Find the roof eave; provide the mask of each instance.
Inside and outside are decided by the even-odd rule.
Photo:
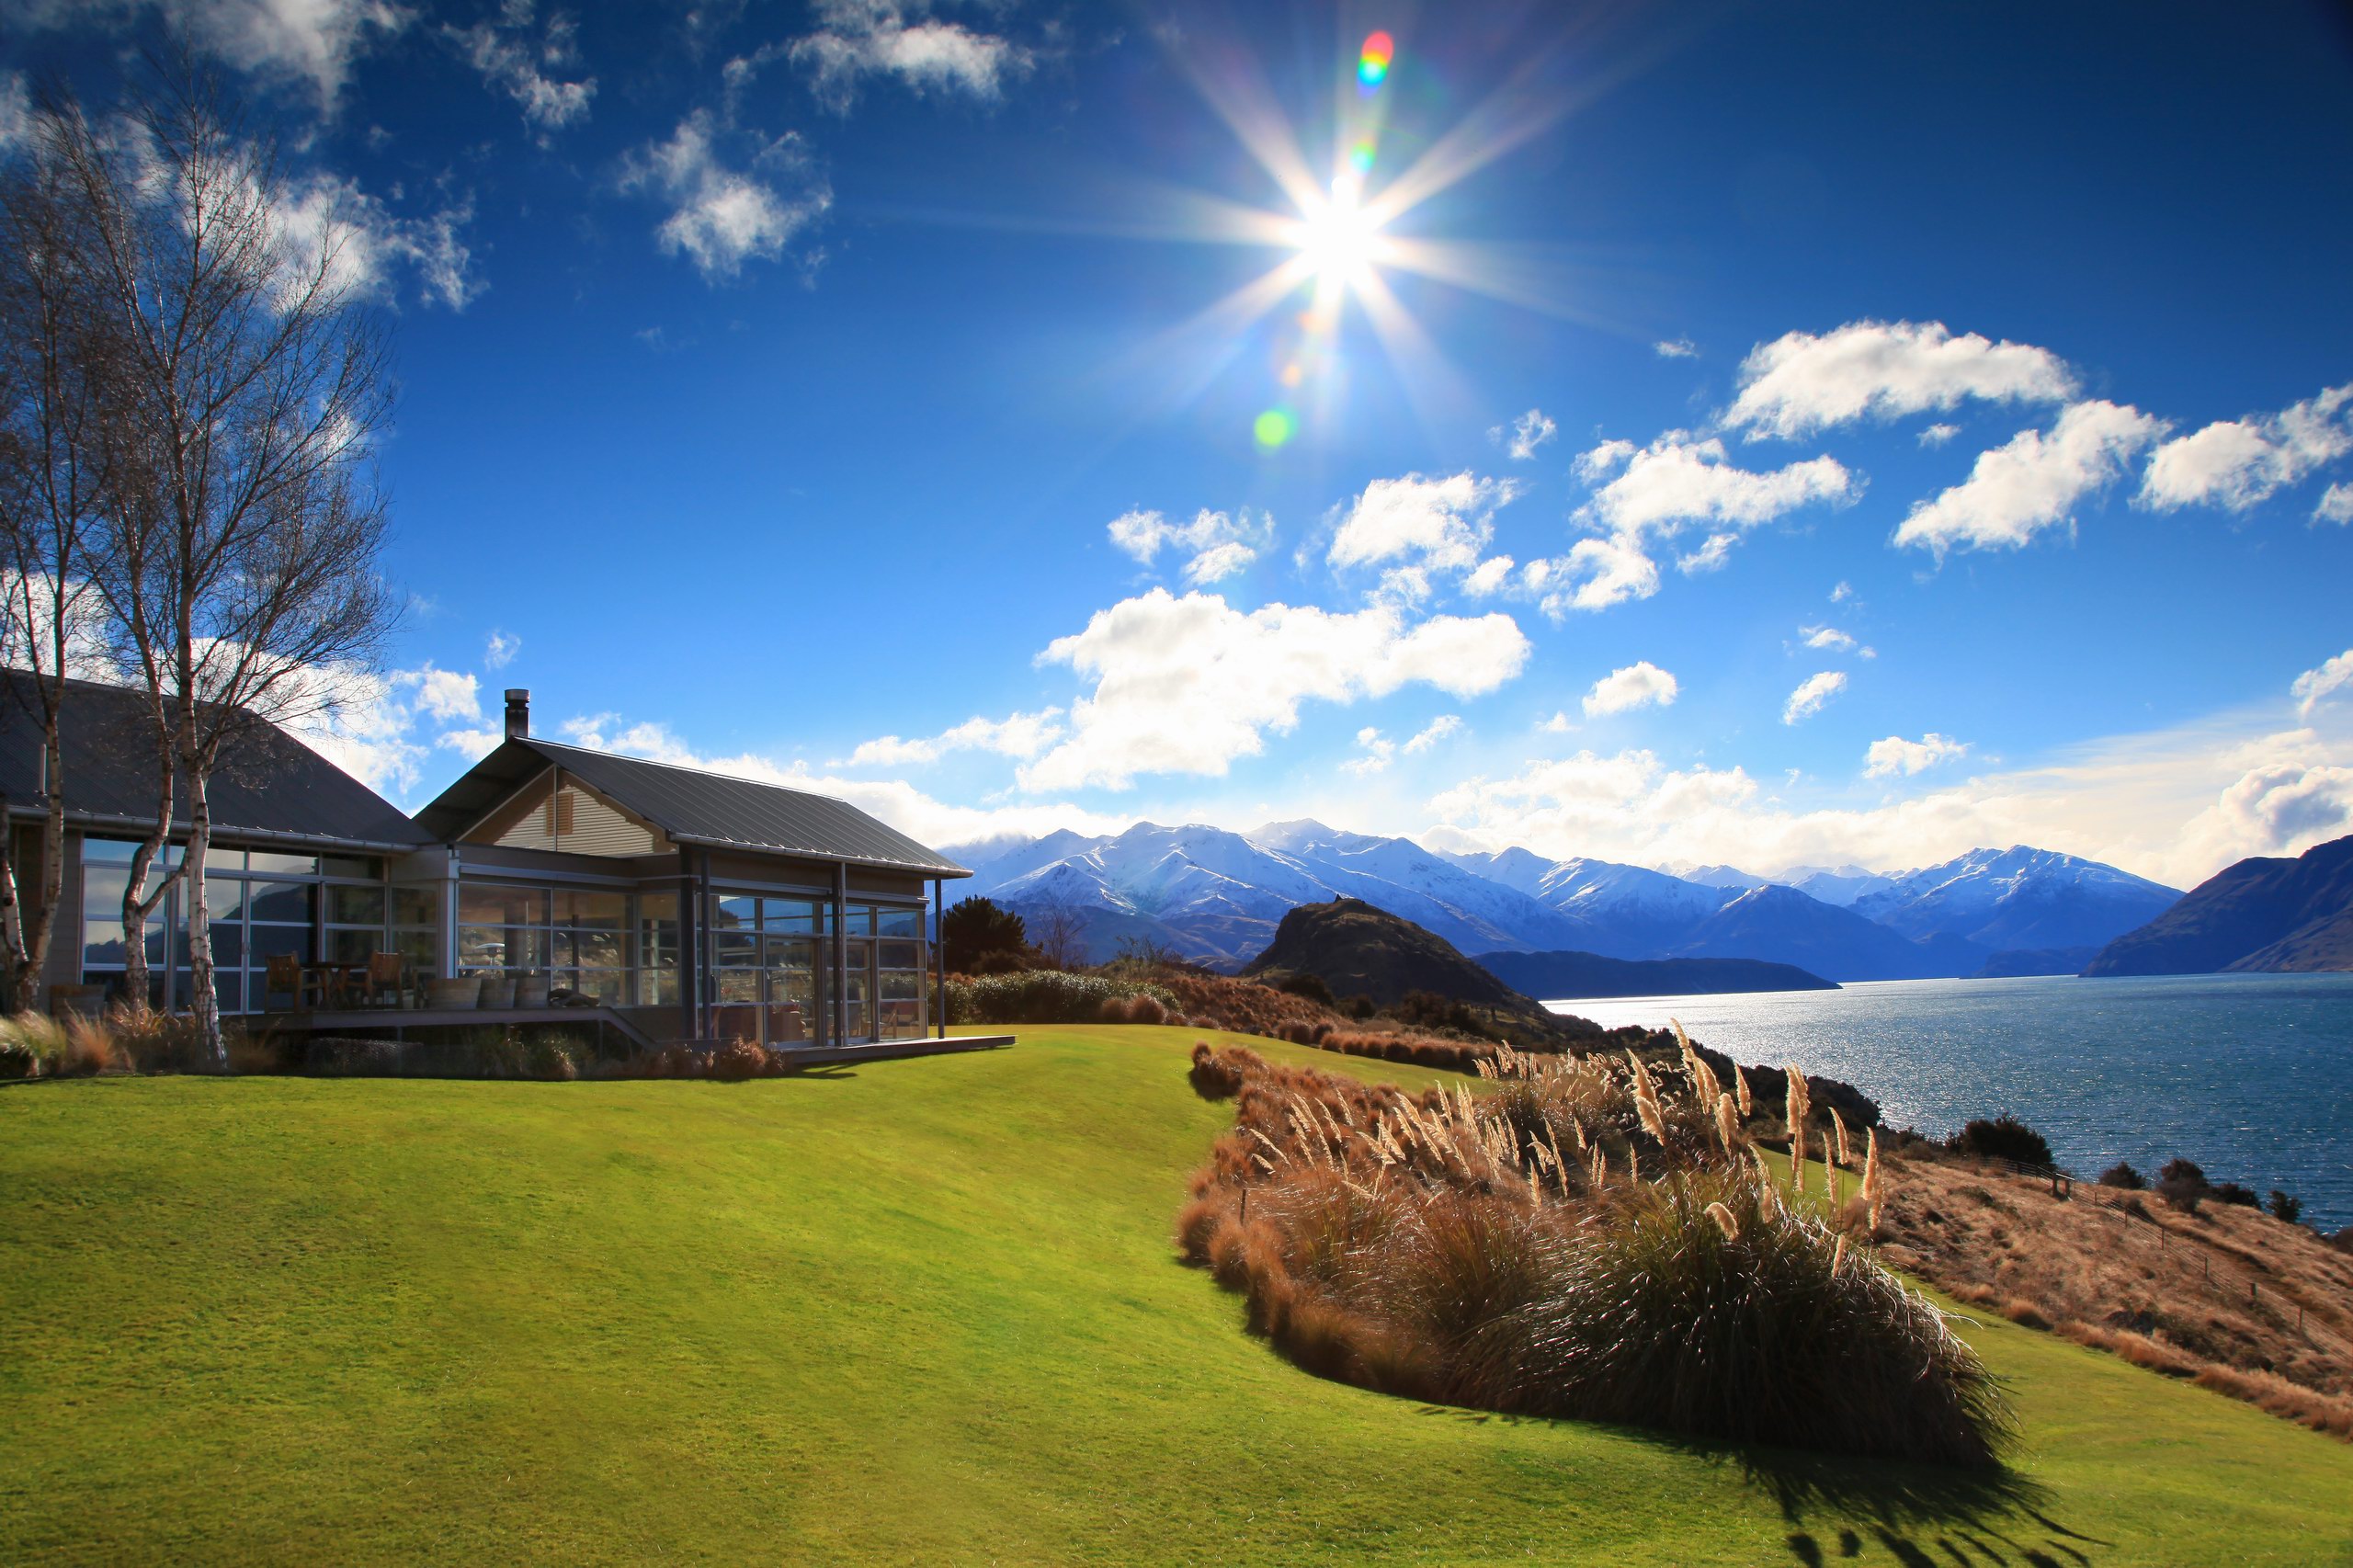
[[[788,856],[862,869],[919,874],[923,877],[953,880],[972,877],[974,871],[950,863],[929,864],[845,856],[820,850],[677,833],[668,835],[676,843],[711,848]]]

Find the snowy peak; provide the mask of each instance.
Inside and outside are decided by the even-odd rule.
[[[1918,939],[1939,935],[1960,936],[1995,949],[2100,946],[2155,917],[2181,896],[2178,892],[2104,864],[2024,845],[2003,849],[1979,848],[1940,864],[1903,874],[1853,902],[1856,912]]]

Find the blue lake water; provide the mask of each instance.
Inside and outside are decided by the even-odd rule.
[[[1888,1121],[1942,1136],[1973,1116],[2010,1112],[2044,1133],[2061,1165],[2090,1176],[2121,1157],[2148,1174],[2177,1153],[2198,1161],[2212,1181],[2237,1180],[2261,1193],[2279,1187],[2304,1199],[2304,1219],[2330,1230],[2353,1223],[2353,973],[1865,983],[1833,991],[1547,1002],[1552,1009],[1614,1025],[1665,1026],[1673,1016],[1698,1040],[1745,1063],[1789,1064],[1850,1083],[1879,1102]]]

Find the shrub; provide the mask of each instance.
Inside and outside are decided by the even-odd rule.
[[[2268,1195],[2268,1209],[2271,1215],[2284,1223],[2293,1224],[2300,1221],[2302,1205],[2301,1199],[2280,1189],[2273,1188]]]
[[[1148,993],[1135,994],[1130,999],[1127,1008],[1127,1021],[1133,1024],[1158,1026],[1167,1022],[1169,1009],[1155,996]]]
[[[1283,993],[1301,997],[1326,1008],[1336,1008],[1336,1002],[1329,985],[1320,975],[1304,971],[1284,971],[1270,977],[1264,983]]]
[[[1232,1047],[1217,1051],[1206,1041],[1198,1041],[1192,1050],[1189,1080],[1193,1088],[1203,1099],[1217,1101],[1231,1098],[1239,1093],[1247,1072],[1254,1066],[1264,1066],[1260,1059],[1245,1048]]]
[[[2207,1178],[2201,1167],[2186,1157],[2175,1157],[2159,1169],[2160,1182],[2184,1182],[2195,1184],[2201,1188],[2206,1185]]]
[[[2101,1173],[2097,1179],[2097,1185],[2107,1187],[2135,1191],[2146,1189],[2148,1182],[2129,1162],[2120,1161]]]
[[[1173,999],[1156,984],[1046,969],[973,978],[952,976],[947,987],[949,1022],[1001,1025],[1127,1021],[1126,1005],[1134,997],[1149,996],[1165,1011]]]
[[[60,1075],[64,1071],[71,1049],[63,1025],[48,1016],[27,1010],[0,1019],[0,1078],[16,1079]]]
[[[2216,1201],[2230,1205],[2255,1208],[2261,1207],[2257,1196],[2252,1189],[2239,1183],[2227,1181],[2214,1185],[2210,1190],[2210,1194]]]
[[[1514,1326],[1513,1406],[1529,1413],[1631,1423],[1740,1442],[1758,1441],[1990,1468],[2012,1426],[1995,1381],[1933,1306],[1882,1269],[1847,1255],[1822,1221],[1770,1199],[1745,1172],[1697,1173],[1643,1186],[1580,1229],[1552,1290]],[[1710,1214],[1719,1205],[1734,1221],[1729,1230]]]
[[[2021,1165],[2048,1167],[2054,1164],[2052,1152],[2044,1137],[2022,1121],[2006,1113],[1994,1118],[1972,1119],[1949,1142],[1949,1146],[1959,1153],[1981,1158],[2006,1160]]]

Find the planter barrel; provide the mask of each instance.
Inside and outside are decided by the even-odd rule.
[[[507,1009],[516,1006],[517,982],[511,978],[486,978],[482,983],[480,1006],[486,1009]]]
[[[478,976],[455,979],[437,979],[427,983],[427,1006],[442,1009],[471,1007],[478,1006],[483,984]]]
[[[549,1006],[550,981],[545,975],[522,977],[516,981],[513,1006],[519,1008],[540,1008]]]

